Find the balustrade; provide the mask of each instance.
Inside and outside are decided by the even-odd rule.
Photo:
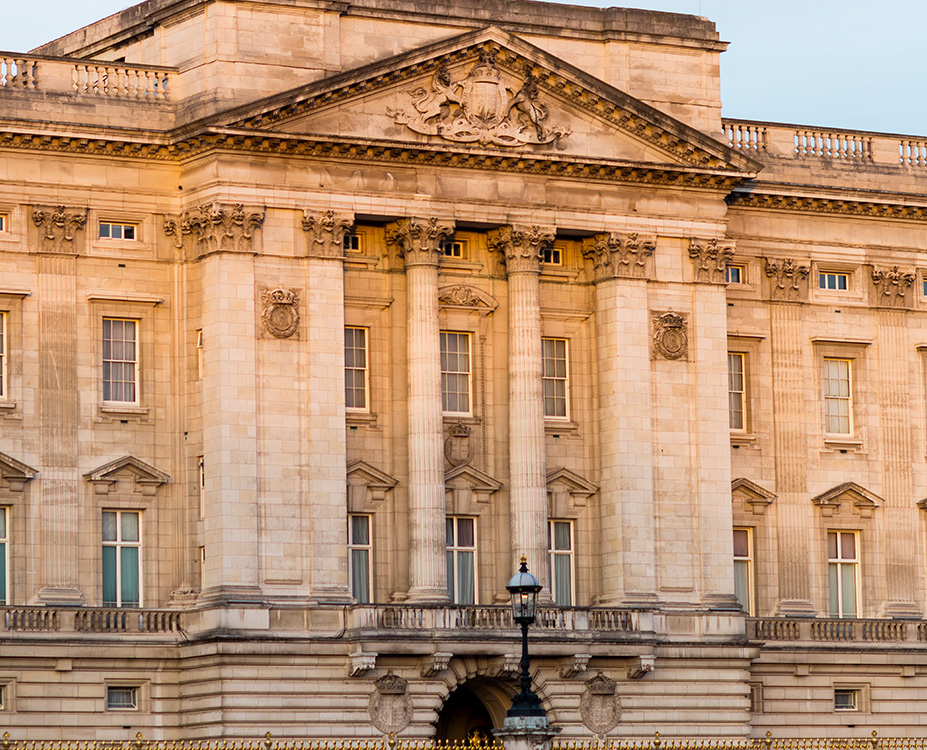
[[[60,624],[58,610],[41,608],[9,608],[4,611],[4,624],[6,629],[10,631],[57,631]]]
[[[795,154],[799,156],[809,156],[826,157],[834,159],[872,160],[872,138],[861,134],[822,131],[802,129],[797,129],[794,136],[795,146]]]
[[[899,146],[899,162],[904,165],[910,166],[921,167],[927,166],[927,140],[923,140],[901,139]]]
[[[33,89],[37,88],[38,63],[34,60],[18,57],[0,56],[0,87],[13,88]]]
[[[914,639],[927,642],[927,622],[918,622],[915,627],[909,627],[913,624],[899,620],[863,619],[787,618],[750,618],[746,629],[749,637],[764,641],[809,641],[843,643],[848,642],[904,642]]]
[[[729,121],[724,121],[723,128],[731,147],[744,150],[761,151],[766,151],[768,143],[768,131],[765,126]]]
[[[169,75],[165,72],[141,68],[98,63],[74,64],[72,75],[74,92],[81,94],[95,94],[109,97],[154,100],[166,99],[168,95]]]

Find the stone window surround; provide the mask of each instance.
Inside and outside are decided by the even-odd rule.
[[[823,450],[845,452],[852,451],[861,452],[865,450],[867,404],[863,398],[864,390],[859,384],[866,379],[866,353],[871,341],[844,339],[830,339],[817,337],[810,339],[813,345],[814,361],[813,373],[820,433]],[[850,434],[831,434],[826,432],[824,397],[824,362],[828,359],[850,360]]]
[[[861,267],[857,264],[823,261],[813,261],[808,285],[811,298],[816,303],[829,305],[838,302],[863,302],[867,290]],[[847,276],[848,289],[844,290],[821,289],[819,285],[819,279],[821,273],[828,274],[843,274]]]
[[[100,712],[125,714],[149,713],[149,682],[145,680],[129,680],[114,678],[104,678]],[[134,708],[110,708],[108,698],[109,688],[133,688],[136,692],[136,704]]]
[[[153,219],[150,215],[121,211],[102,210],[90,207],[88,214],[87,225],[87,241],[91,253],[104,255],[125,254],[136,258],[141,251],[146,257],[153,251],[154,246],[150,239],[155,236],[151,223]],[[131,239],[120,239],[100,237],[100,223],[127,225],[135,226],[135,237]]]
[[[728,334],[727,353],[735,353],[744,355],[743,365],[744,395],[744,430],[730,429],[730,437],[732,448],[739,448],[743,446],[755,446],[757,438],[754,428],[757,420],[756,405],[756,397],[759,374],[760,348],[765,336],[756,334],[732,332]]]
[[[143,511],[135,508],[113,508],[108,502],[99,512],[101,529],[99,537],[101,548],[101,595],[100,599],[102,606],[116,608],[142,608],[146,606],[145,597],[145,573],[146,555],[144,554],[145,520]],[[122,564],[120,551],[125,547],[138,549],[138,604],[128,605],[121,603],[105,603],[103,599],[103,564],[102,549],[108,547],[113,547],[117,550],[116,555],[116,581],[117,597],[121,600],[121,587],[120,583]],[[138,540],[121,540],[121,519],[124,514],[136,514],[138,518]],[[105,513],[116,513],[117,540],[105,540],[103,534],[103,518]]]
[[[3,317],[4,360],[2,376],[4,380],[2,392],[0,396],[0,419],[4,416],[21,418],[19,403],[21,397],[22,377],[22,359],[15,355],[23,350],[22,335],[22,299],[31,295],[30,291],[0,288],[0,313]]]

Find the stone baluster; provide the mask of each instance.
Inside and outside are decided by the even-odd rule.
[[[440,242],[453,234],[453,223],[433,218],[428,219],[406,218],[388,225],[386,235],[387,243],[395,248],[405,261],[407,292],[408,342],[408,366],[410,565],[410,586],[407,599],[412,602],[448,601],[447,585],[445,523],[446,514],[443,447],[443,422],[441,385],[438,292],[438,268],[441,255]]]
[[[542,386],[542,357],[539,282],[541,251],[554,240],[555,228],[511,225],[499,228],[489,234],[489,248],[499,253],[505,265],[508,283],[509,353],[509,443],[510,477],[509,487],[512,539],[513,569],[518,558],[525,554],[529,567],[545,588],[544,596],[550,597],[547,569],[547,506],[546,461]]]

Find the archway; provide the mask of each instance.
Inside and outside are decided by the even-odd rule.
[[[460,685],[450,693],[441,710],[436,727],[436,739],[445,742],[468,742],[478,738],[484,741],[493,741],[492,729],[501,727],[512,698],[514,691],[511,686],[503,682],[485,678],[477,678]]]

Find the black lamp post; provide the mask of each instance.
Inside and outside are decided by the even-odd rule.
[[[514,696],[512,706],[507,713],[507,717],[546,717],[546,713],[540,703],[539,697],[531,690],[530,661],[528,651],[528,626],[535,622],[537,596],[542,588],[537,578],[528,572],[526,557],[522,556],[519,570],[511,579],[506,588],[510,593],[512,601],[513,620],[520,625],[522,630],[522,647],[520,692]]]

